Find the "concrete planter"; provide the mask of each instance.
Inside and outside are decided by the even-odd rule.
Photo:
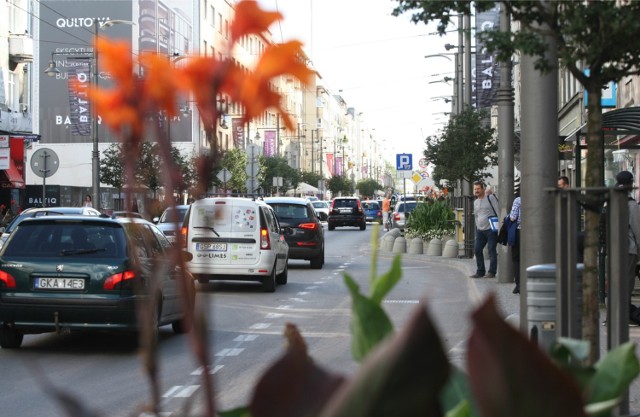
[[[442,254],[442,242],[440,239],[434,238],[429,243],[428,248],[427,255],[436,256],[441,256]]]
[[[410,242],[408,250],[408,254],[423,254],[424,252],[424,243],[422,239],[420,238],[413,238]]]

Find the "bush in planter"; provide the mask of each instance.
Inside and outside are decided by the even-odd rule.
[[[405,234],[408,238],[419,237],[427,241],[436,238],[441,240],[444,236],[454,234],[456,223],[454,212],[445,201],[435,200],[431,200],[417,205],[412,212],[407,222],[407,228]]]

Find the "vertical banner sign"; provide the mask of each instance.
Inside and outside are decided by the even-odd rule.
[[[492,105],[496,103],[497,93],[500,81],[500,74],[498,64],[496,59],[497,53],[491,54],[488,52],[485,44],[480,38],[480,33],[499,29],[499,21],[500,7],[498,2],[495,7],[490,10],[481,13],[477,13],[476,18],[476,67],[475,71],[476,95],[476,108],[479,110],[486,109],[490,109]]]
[[[265,130],[264,134],[263,155],[267,157],[273,157],[275,154],[276,130]]]
[[[336,175],[341,176],[343,175],[343,158],[341,155],[340,157],[336,157]]]
[[[335,166],[334,161],[334,154],[332,153],[327,153],[326,155],[327,169],[331,176],[335,176],[334,169]]]
[[[233,141],[236,148],[240,149],[244,148],[244,124],[241,118],[232,118],[232,129]]]
[[[90,105],[87,99],[87,92],[91,83],[91,78],[89,62],[80,60],[76,61],[69,61],[74,64],[67,69],[68,79],[68,89],[70,109],[69,119],[70,118],[72,136],[90,136],[92,126]],[[74,90],[74,83],[77,88]]]

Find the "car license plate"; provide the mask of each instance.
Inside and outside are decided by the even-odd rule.
[[[227,244],[225,243],[197,243],[196,246],[196,250],[201,251],[226,251],[227,249]]]
[[[85,283],[85,279],[73,278],[35,278],[35,288],[40,289],[51,289],[74,290],[80,290],[84,289]]]

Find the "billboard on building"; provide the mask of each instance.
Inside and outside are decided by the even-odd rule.
[[[180,56],[196,53],[198,47],[194,21],[196,6],[194,0],[41,0],[39,10],[39,50],[38,59],[41,66],[38,70],[39,86],[39,129],[43,143],[87,143],[93,140],[91,129],[91,110],[84,98],[68,88],[68,81],[71,76],[91,83],[95,81],[93,65],[97,63],[97,78],[100,87],[111,87],[111,75],[100,66],[100,56],[95,55],[93,45],[96,36],[128,42],[134,55],[145,49],[167,56],[168,61]],[[171,125],[165,127],[174,142],[191,142],[193,134],[191,114],[169,121]],[[99,122],[98,136],[99,142],[114,142],[117,138]],[[46,76],[44,72],[50,60],[60,72],[52,76]],[[100,27],[105,22],[115,20],[121,21],[108,27]],[[158,120],[164,120],[162,115],[158,115]]]
[[[264,134],[263,155],[267,157],[271,157],[275,156],[276,152],[276,130],[265,130]]]

